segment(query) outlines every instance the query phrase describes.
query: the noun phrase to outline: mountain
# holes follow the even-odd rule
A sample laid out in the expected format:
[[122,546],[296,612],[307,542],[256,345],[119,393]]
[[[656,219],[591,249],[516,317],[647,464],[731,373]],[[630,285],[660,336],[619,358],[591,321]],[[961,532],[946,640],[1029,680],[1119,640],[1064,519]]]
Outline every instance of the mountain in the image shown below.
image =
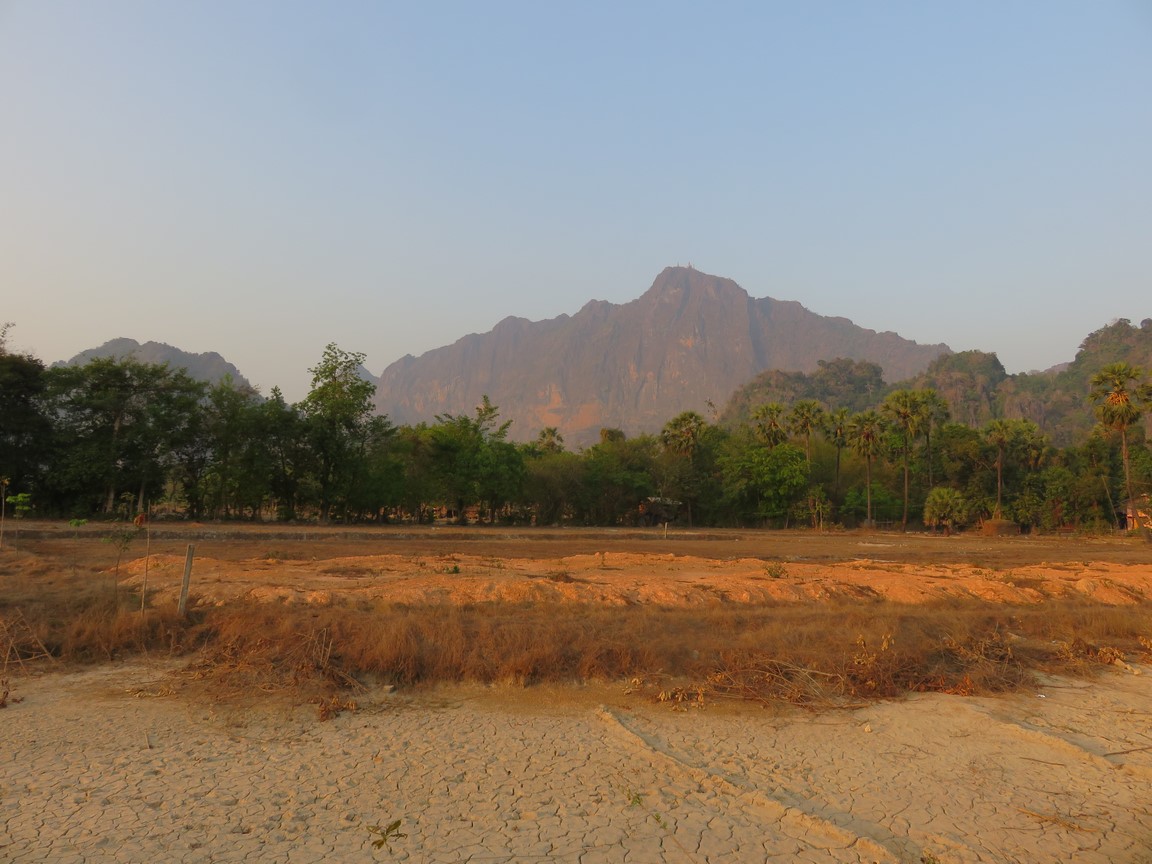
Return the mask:
[[218,382],[226,375],[230,375],[237,386],[252,386],[237,368],[216,352],[190,353],[163,343],[149,341],[142,344],[130,338],[116,338],[96,348],[88,349],[67,360],[52,365],[83,365],[95,358],[116,358],[131,357],[139,362],[153,364],[167,364],[174,369],[183,369],[193,379],[214,383]]
[[933,359],[950,352],[946,345],[920,345],[890,332],[879,333],[855,325],[847,319],[819,316],[796,302],[753,298],[732,280],[708,275],[689,267],[667,267],[641,297],[624,305],[592,300],[577,313],[537,322],[509,316],[485,334],[473,334],[417,357],[407,355],[383,370],[377,390],[376,407],[396,424],[430,421],[438,414],[470,414],[487,394],[504,420],[513,420],[510,436],[529,441],[544,427],[557,427],[569,445],[590,444],[603,427],[619,428],[630,434],[655,431],[682,410],[704,411],[708,403],[723,404],[735,389],[766,369],[814,372],[820,361],[844,358],[878,363],[888,381],[908,378],[924,370]]

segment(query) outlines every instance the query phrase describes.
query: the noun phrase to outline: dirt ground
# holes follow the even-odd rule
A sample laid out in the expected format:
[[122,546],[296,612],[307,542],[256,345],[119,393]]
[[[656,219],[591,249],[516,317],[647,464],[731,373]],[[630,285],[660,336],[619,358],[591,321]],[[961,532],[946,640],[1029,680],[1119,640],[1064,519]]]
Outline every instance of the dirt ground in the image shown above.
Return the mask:
[[[290,861],[533,862],[793,862],[989,864],[1151,864],[1152,829],[1146,796],[1152,774],[1152,669],[1138,664],[1109,667],[1091,681],[1042,676],[1021,691],[995,698],[919,694],[821,714],[718,704],[680,711],[615,682],[561,688],[464,685],[365,693],[358,708],[319,724],[312,704],[288,708],[253,695],[222,702],[177,685],[189,677],[182,661],[142,659],[58,671],[13,670],[13,694],[0,725],[0,751],[17,755],[0,766],[0,860],[21,864]],[[766,601],[814,602],[837,597],[908,603],[962,595],[1016,603],[1063,595],[1101,604],[1145,604],[1152,595],[1152,548],[1136,538],[931,536],[918,534],[628,530],[356,529],[269,526],[165,525],[131,538],[118,568],[122,584],[147,582],[154,605],[174,599],[189,543],[196,545],[191,587],[202,603],[244,598],[291,603],[341,603],[361,599],[424,603],[551,599],[606,603],[684,605]],[[27,594],[117,572],[109,525],[7,524],[2,558],[11,589]]]
[[[647,604],[687,606],[721,602],[811,602],[845,597],[911,603],[966,597],[1006,603],[1029,603],[1055,597],[1080,597],[1108,605],[1143,603],[1152,597],[1152,545],[1130,536],[1045,536],[985,537],[970,533],[948,537],[924,533],[626,529],[517,529],[474,527],[396,527],[360,528],[178,523],[133,532],[118,569],[121,581],[133,587],[146,579],[155,604],[176,599],[189,544],[195,546],[191,592],[203,603],[220,603],[239,598],[324,604],[360,599],[412,603],[557,600],[615,605]],[[60,563],[71,561],[106,572],[116,566],[116,545],[106,541],[114,526],[9,522],[5,544]]]

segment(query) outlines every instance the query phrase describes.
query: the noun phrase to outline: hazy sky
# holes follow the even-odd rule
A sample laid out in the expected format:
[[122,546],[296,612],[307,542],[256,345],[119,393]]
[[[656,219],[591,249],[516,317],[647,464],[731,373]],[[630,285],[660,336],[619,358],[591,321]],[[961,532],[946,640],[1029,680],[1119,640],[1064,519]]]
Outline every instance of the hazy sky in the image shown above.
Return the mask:
[[1115,319],[1152,317],[1152,0],[1046,0],[723,2],[286,2],[282,0],[0,0],[0,321],[15,321],[11,345],[53,362],[120,335],[222,354],[266,392],[275,384],[298,400],[326,342],[366,354],[370,371],[487,329],[510,314],[535,320],[575,312],[592,298],[624,303],[642,294],[663,267],[681,262],[735,280],[754,296],[798,300],[809,309],[917,340],[996,351],[1011,372],[1070,360],[1083,336]]

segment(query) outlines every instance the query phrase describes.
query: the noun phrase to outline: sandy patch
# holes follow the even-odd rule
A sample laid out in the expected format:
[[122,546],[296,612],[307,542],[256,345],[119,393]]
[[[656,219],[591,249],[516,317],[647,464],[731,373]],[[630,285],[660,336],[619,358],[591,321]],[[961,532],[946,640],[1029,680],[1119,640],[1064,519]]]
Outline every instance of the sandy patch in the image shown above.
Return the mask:
[[[1014,604],[1036,603],[1048,598],[1079,597],[1108,605],[1131,605],[1152,598],[1152,567],[1098,562],[1035,564],[995,571],[964,564],[909,564],[867,559],[828,563],[772,562],[757,558],[714,559],[689,555],[605,552],[549,558],[531,557],[503,558],[470,554],[349,556],[310,560],[196,558],[192,591],[206,604],[247,598],[270,602],[331,603],[335,598],[412,604],[558,601],[610,605],[649,604],[686,607],[720,603],[807,602],[845,598],[880,599],[903,603],[922,603],[958,597]],[[155,555],[121,565],[122,582],[135,588],[143,579],[146,565],[154,603],[175,602],[185,561],[176,555]]]
[[[1152,861],[1152,820],[1146,799],[1152,778],[1152,676],[1109,672],[1093,684],[1056,680],[1039,689],[996,700],[927,695],[824,715],[719,706],[679,713],[613,687],[530,691],[467,687],[370,696],[359,710],[318,725],[312,707],[264,709],[174,697],[170,666],[135,664],[16,680],[20,701],[1,712],[0,859],[11,862],[320,861],[917,862],[929,853],[942,862],[1076,862],[1086,864]],[[376,851],[370,827],[397,819],[405,836]]]

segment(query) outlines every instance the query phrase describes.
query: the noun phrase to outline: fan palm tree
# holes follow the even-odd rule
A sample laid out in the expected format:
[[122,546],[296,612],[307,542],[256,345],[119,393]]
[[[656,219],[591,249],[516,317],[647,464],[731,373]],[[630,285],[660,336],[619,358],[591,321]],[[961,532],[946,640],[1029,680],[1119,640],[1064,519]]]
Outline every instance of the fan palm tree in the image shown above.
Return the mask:
[[764,444],[771,448],[785,442],[789,438],[783,415],[785,410],[783,404],[772,402],[757,407],[752,413],[752,418],[756,435]]
[[848,436],[851,445],[857,454],[864,458],[866,466],[866,527],[872,527],[871,474],[872,460],[881,452],[884,432],[884,423],[882,418],[876,411],[871,410],[855,415],[850,422]]
[[881,410],[890,420],[893,427],[900,437],[900,450],[902,457],[904,481],[903,498],[902,529],[906,531],[907,527],[910,491],[910,454],[913,442],[920,430],[922,421],[921,400],[918,391],[903,389],[892,392],[881,405]]
[[792,408],[788,423],[789,427],[794,434],[804,438],[806,458],[809,469],[811,468],[811,440],[813,432],[823,427],[825,412],[823,407],[815,400],[808,399],[796,402]]
[[681,464],[675,474],[680,491],[680,496],[684,499],[688,524],[692,525],[692,503],[699,484],[695,463],[701,436],[708,425],[703,417],[695,411],[685,411],[666,423],[661,432],[660,439],[665,451],[673,456],[675,460]]
[[841,459],[842,450],[849,445],[849,437],[850,413],[847,408],[839,408],[826,415],[825,434],[830,443],[835,447],[836,453],[834,489],[838,495],[839,490]]
[[1005,419],[998,419],[990,421],[984,428],[983,433],[988,443],[997,449],[996,465],[997,475],[997,496],[993,519],[1002,519],[1003,466],[1006,452],[1015,437],[1015,428],[1013,422]]
[[685,456],[691,459],[698,447],[700,435],[706,424],[704,418],[695,411],[685,411],[666,423],[661,432],[661,442],[666,450],[677,455]]
[[919,393],[921,423],[920,428],[925,438],[927,469],[928,488],[934,488],[933,477],[933,464],[931,444],[932,429],[938,428],[950,419],[950,409],[947,401],[933,388],[924,388]]
[[1119,433],[1128,509],[1132,511],[1134,504],[1128,445],[1128,429],[1140,421],[1152,399],[1152,387],[1145,380],[1145,373],[1142,368],[1121,362],[1105,365],[1091,379],[1090,397],[1094,403],[1094,413],[1103,426]]

